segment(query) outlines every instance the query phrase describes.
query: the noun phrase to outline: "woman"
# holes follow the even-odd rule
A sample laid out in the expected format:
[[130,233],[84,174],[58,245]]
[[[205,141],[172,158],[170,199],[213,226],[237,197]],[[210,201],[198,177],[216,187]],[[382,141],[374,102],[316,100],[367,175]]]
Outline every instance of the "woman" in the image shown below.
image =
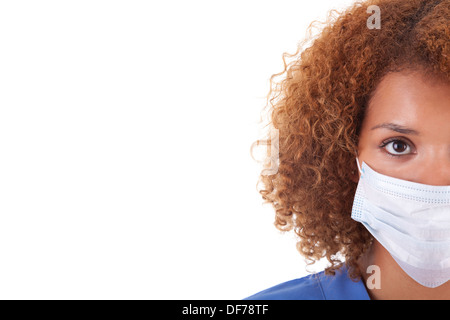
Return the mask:
[[[260,192],[265,201],[272,204],[276,212],[275,226],[282,231],[294,230],[299,239],[297,248],[311,264],[325,256],[330,264],[323,272],[287,282],[253,295],[247,299],[450,299],[450,177],[450,0],[376,0],[356,4],[329,22],[309,48],[297,52],[285,66],[285,72],[272,76],[269,96],[271,128],[278,130],[279,150],[276,174],[262,173],[260,179],[265,187]],[[378,27],[371,27],[377,10],[380,18]],[[281,81],[275,82],[276,76],[283,76]]]

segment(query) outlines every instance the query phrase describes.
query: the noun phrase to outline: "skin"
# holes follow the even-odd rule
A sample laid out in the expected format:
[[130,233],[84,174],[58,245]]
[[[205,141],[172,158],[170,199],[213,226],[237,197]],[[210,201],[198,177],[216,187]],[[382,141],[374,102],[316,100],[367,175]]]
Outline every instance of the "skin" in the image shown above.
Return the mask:
[[[426,78],[418,71],[406,73],[390,73],[380,82],[369,104],[361,129],[358,145],[358,156],[361,167],[363,161],[376,171],[382,174],[409,181],[436,186],[446,186],[450,184],[450,84]],[[406,299],[410,300],[419,299],[450,299],[450,281],[436,288],[427,288],[417,283],[402,270],[384,247],[375,240],[372,247],[359,261],[363,276],[364,284],[371,275],[364,272],[370,264],[380,266],[381,289],[367,289],[371,299]],[[393,123],[404,128],[412,129],[417,132],[400,130],[394,127],[385,127],[373,128],[385,123]],[[397,141],[391,142],[381,148],[382,143],[390,138],[397,138]],[[359,172],[352,178],[356,183],[359,179]],[[389,154],[400,155],[397,157],[388,156]]]

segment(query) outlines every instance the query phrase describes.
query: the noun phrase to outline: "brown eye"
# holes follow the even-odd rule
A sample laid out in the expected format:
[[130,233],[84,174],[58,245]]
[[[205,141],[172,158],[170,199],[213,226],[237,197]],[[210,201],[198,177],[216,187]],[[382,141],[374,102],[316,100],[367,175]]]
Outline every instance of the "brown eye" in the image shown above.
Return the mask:
[[387,142],[384,146],[387,152],[393,155],[402,155],[411,153],[411,148],[409,144],[404,141],[396,139],[391,141]]
[[395,141],[394,143],[393,141],[392,148],[396,151],[394,152],[399,152],[399,153],[403,152],[407,149],[407,145],[401,141]]

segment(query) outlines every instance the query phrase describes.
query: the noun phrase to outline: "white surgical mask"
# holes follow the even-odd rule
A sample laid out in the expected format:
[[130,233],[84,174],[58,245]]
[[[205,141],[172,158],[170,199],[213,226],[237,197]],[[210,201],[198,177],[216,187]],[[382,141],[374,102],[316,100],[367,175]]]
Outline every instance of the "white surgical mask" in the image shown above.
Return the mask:
[[385,248],[404,271],[414,280],[424,286],[432,288],[442,285],[450,279],[450,186],[435,186],[422,184],[399,179],[383,175],[373,170],[364,161],[361,168],[357,157],[357,162],[361,175],[355,195],[351,218],[362,223],[378,242]]

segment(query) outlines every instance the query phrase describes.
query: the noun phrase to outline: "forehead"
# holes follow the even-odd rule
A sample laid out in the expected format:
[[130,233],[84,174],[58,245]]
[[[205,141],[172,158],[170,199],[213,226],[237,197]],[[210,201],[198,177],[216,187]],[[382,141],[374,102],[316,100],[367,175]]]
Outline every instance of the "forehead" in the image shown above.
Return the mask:
[[369,103],[365,121],[375,125],[384,122],[390,122],[395,121],[400,124],[418,128],[430,126],[434,128],[450,128],[450,85],[441,81],[426,78],[421,74],[417,72],[401,73],[396,72],[386,75],[377,87],[373,96]]

